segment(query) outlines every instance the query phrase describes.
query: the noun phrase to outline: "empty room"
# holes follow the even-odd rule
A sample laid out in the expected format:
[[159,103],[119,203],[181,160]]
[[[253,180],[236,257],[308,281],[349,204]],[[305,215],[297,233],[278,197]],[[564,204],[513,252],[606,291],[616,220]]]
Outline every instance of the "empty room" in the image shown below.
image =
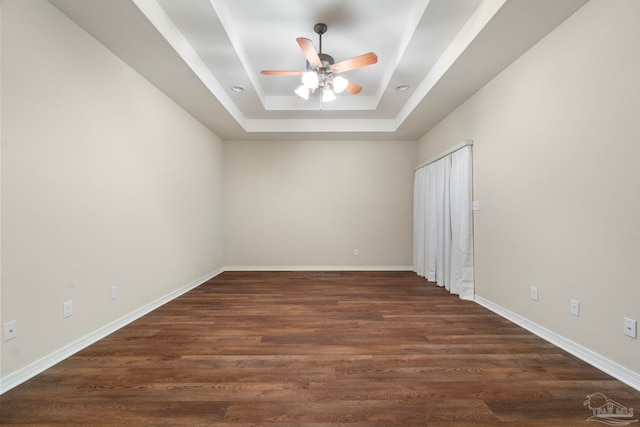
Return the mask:
[[640,289],[637,269],[640,243],[640,0],[0,0],[0,425],[441,426],[547,426],[630,425],[640,423]]

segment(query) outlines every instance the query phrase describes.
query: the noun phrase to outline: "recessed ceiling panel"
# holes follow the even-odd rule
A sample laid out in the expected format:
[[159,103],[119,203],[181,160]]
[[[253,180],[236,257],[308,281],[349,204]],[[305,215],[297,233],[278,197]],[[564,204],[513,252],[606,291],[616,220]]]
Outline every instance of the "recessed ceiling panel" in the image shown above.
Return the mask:
[[[416,139],[584,4],[586,0],[399,0],[93,0],[48,0],[216,133],[226,139],[261,138],[385,138]],[[332,102],[321,102],[318,92],[305,101],[292,93],[300,83],[300,76],[264,76],[260,70],[305,70],[306,60],[295,38],[306,37],[320,50],[318,35],[314,31],[315,23],[325,23],[329,28],[322,38],[322,52],[332,55],[336,62],[369,52],[377,54],[377,63],[343,73],[345,77],[363,87],[359,94],[342,93]]]

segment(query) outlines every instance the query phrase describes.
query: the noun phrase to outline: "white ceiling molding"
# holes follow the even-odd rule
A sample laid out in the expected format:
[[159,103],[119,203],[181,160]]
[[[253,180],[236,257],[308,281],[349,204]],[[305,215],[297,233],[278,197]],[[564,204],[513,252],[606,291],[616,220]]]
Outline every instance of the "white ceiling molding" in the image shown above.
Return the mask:
[[504,5],[507,0],[484,0],[469,20],[448,47],[435,65],[420,84],[396,118],[401,124],[433,88],[446,72],[468,47],[474,39],[486,26],[489,22]]
[[243,128],[246,126],[247,119],[237,107],[200,57],[176,26],[156,0],[132,0],[139,9],[164,38],[211,92],[216,97]]
[[[584,4],[587,0],[399,0],[393,2],[376,0],[204,0],[47,0],[223,139],[411,139],[416,140]],[[371,51],[377,54],[379,63],[347,72],[343,75],[364,87],[359,95],[344,93],[331,103],[321,103],[317,94],[305,102],[292,94],[299,81],[298,76],[267,76],[259,74],[262,69],[303,70],[306,61],[295,40],[297,36],[310,38],[318,48],[312,26],[319,22],[327,23],[329,29],[323,37],[323,51],[330,52],[337,62]],[[400,83],[409,86],[405,92],[394,89]],[[242,86],[244,91],[234,92],[232,86]]]

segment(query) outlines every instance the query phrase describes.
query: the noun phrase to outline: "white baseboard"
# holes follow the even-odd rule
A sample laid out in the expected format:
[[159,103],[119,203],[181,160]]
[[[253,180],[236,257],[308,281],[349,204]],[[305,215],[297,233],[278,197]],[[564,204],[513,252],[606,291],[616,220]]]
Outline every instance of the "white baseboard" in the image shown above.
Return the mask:
[[194,281],[160,298],[155,300],[81,338],[12,373],[0,379],[0,395],[17,386],[74,354],[94,343],[161,306],[200,285],[223,272],[225,270],[221,268]]
[[74,354],[161,306],[198,286],[225,271],[412,271],[413,266],[232,266],[221,268],[182,287],[108,324],[22,368],[4,377],[0,377],[0,395],[26,381]]
[[228,266],[224,267],[224,271],[413,271],[413,266],[401,266],[395,265],[397,266]]
[[523,317],[485,299],[476,295],[474,299],[476,303],[511,321],[538,336],[608,374],[622,382],[640,391],[640,374],[624,367],[562,336],[539,325]]
[[[120,318],[32,363],[5,377],[0,378],[0,394],[6,392],[92,344],[161,306],[200,285],[225,271],[413,271],[413,266],[227,266],[198,279]],[[640,391],[640,374],[630,370],[523,317],[485,299],[476,295],[475,302],[520,326],[630,386]]]

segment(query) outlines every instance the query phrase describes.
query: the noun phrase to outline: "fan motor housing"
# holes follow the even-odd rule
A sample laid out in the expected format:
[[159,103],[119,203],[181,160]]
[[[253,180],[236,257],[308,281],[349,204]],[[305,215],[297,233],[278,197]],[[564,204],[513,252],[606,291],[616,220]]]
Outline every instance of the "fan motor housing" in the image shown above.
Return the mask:
[[328,68],[332,65],[334,64],[334,58],[331,56],[327,54],[321,53],[318,54],[320,60],[322,63],[324,68]]
[[[321,69],[327,74],[332,72],[330,67],[335,63],[334,58],[331,56],[327,54],[322,53],[318,53],[318,56],[322,64],[322,68]],[[306,69],[309,71],[317,69],[311,65],[307,60],[306,63]]]

